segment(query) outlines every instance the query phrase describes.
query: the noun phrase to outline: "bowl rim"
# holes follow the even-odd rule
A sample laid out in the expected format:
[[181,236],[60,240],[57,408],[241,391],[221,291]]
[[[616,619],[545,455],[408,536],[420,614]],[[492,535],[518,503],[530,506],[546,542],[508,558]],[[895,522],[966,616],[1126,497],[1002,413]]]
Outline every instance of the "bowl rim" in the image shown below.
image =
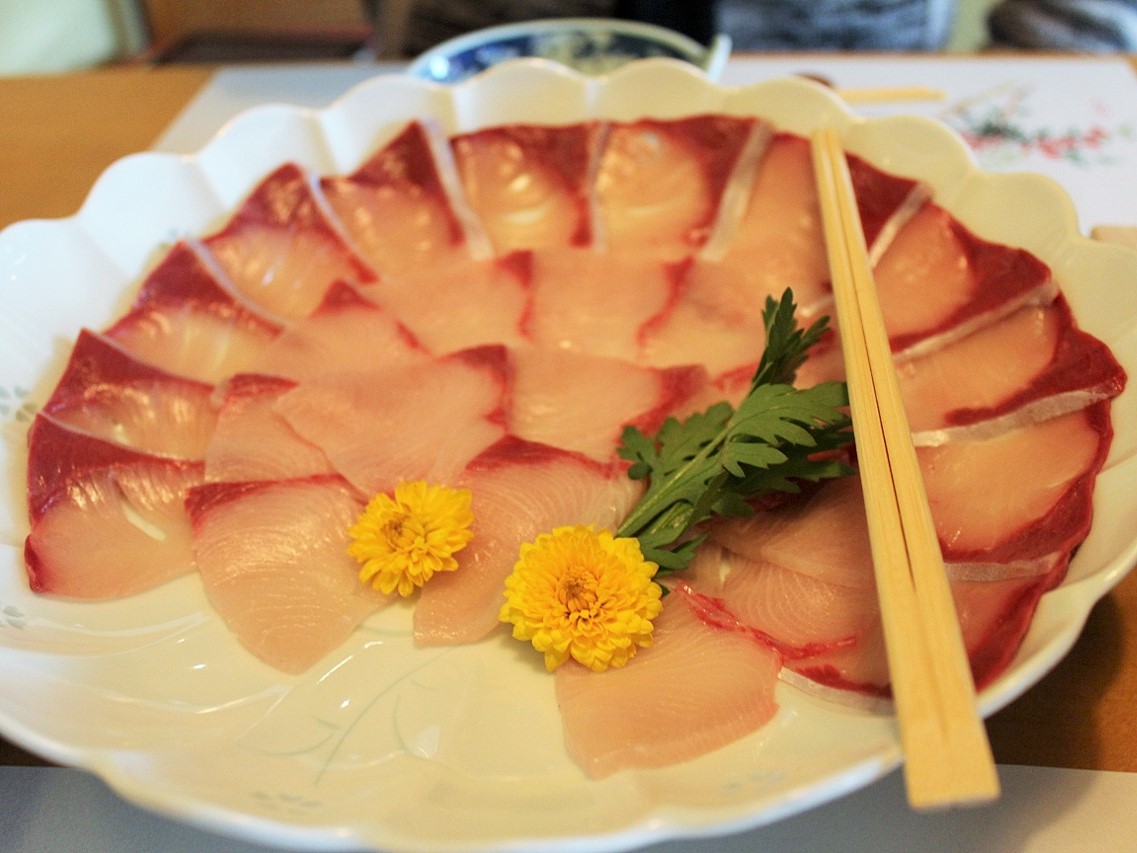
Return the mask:
[[435,82],[445,82],[429,72],[431,64],[441,58],[447,58],[476,47],[511,38],[570,32],[598,32],[607,31],[618,35],[631,36],[668,47],[711,76],[717,76],[731,49],[730,37],[720,33],[714,37],[709,45],[704,45],[693,38],[670,28],[645,22],[606,17],[566,17],[562,18],[547,18],[490,26],[459,35],[442,42],[421,53],[410,61],[406,72],[412,76]]

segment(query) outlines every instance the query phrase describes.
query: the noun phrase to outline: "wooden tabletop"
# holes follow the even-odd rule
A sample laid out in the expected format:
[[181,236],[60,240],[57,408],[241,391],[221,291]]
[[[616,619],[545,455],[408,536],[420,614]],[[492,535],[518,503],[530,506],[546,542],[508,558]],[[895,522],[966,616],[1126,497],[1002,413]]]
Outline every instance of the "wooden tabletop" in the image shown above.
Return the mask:
[[[98,175],[118,157],[148,148],[212,74],[208,68],[168,66],[119,68],[56,76],[0,79],[0,211],[0,227],[22,219],[66,216],[75,212]],[[1018,700],[988,720],[995,757],[1001,763],[1137,772],[1137,575],[1135,571],[1094,608],[1079,642],[1055,670]],[[42,760],[0,739],[0,764],[44,764]]]

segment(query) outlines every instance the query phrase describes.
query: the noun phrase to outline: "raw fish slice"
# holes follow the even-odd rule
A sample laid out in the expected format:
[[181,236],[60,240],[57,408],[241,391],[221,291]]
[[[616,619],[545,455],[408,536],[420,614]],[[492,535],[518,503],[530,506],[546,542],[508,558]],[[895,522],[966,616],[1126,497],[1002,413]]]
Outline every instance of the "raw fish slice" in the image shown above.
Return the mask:
[[731,242],[713,264],[709,264],[699,273],[706,277],[715,277],[715,290],[733,287],[741,291],[740,298],[748,301],[759,313],[767,296],[779,297],[787,287],[792,288],[798,305],[807,310],[830,299],[829,269],[808,141],[802,137],[778,133],[770,143],[760,164],[745,212],[733,231]]
[[[1041,596],[1060,582],[1067,561],[1062,560],[1051,572],[1028,578],[1009,578],[993,581],[951,581],[951,589],[962,636],[977,689],[983,689],[1003,673],[1019,649],[1029,627]],[[879,624],[855,645],[812,657],[787,662],[787,667],[799,675],[827,688],[881,697],[890,695],[890,680],[883,631]],[[840,700],[839,694],[823,691],[822,695]],[[794,683],[809,688],[800,679],[791,679]]]
[[861,706],[864,700],[858,697],[870,697],[877,700],[885,699],[891,695],[886,646],[882,627],[879,623],[852,645],[834,647],[812,656],[787,662],[782,674],[784,680],[801,688],[812,695],[853,706]]
[[194,554],[209,600],[241,643],[263,662],[292,675],[304,671],[342,644],[365,618],[386,605],[389,600],[358,580],[358,564],[347,554],[348,529],[363,508],[362,502],[343,479],[335,476],[257,483],[213,483],[193,489],[185,502],[192,522]]
[[[1071,550],[1087,533],[1092,513],[1091,494],[1095,477],[1105,458],[1111,436],[1107,403],[1099,403],[1087,409],[1017,429],[989,439],[951,442],[917,451],[944,558],[951,563],[1007,565],[1006,577],[1043,568],[1042,557]],[[848,477],[825,484],[806,497],[743,519],[723,519],[710,528],[711,539],[728,550],[752,559],[770,561],[828,582],[861,589],[871,585],[871,555],[859,478]]]
[[188,305],[213,312],[224,318],[245,320],[247,315],[260,321],[267,327],[279,330],[279,324],[255,305],[242,299],[231,287],[224,274],[201,243],[179,241],[144,279],[132,304],[132,310],[161,309]]
[[655,623],[653,646],[640,651],[625,667],[595,673],[571,661],[556,671],[556,697],[564,721],[566,749],[591,778],[603,778],[621,770],[662,767],[697,758],[733,742],[767,724],[778,712],[774,692],[782,659],[774,650],[742,634],[726,631],[701,622],[681,596],[668,596]]
[[897,217],[906,218],[913,211],[909,208],[927,198],[928,190],[913,180],[885,172],[854,155],[846,155],[847,163],[867,246],[872,250],[878,248],[878,242],[890,241],[892,236],[889,232]]
[[977,689],[983,689],[1003,673],[1017,652],[1028,630],[1042,595],[1059,584],[1065,575],[1068,560],[1062,559],[1047,573],[1027,578],[1011,578],[995,581],[969,581],[953,580],[951,584],[953,598]]
[[756,124],[754,119],[726,116],[702,115],[679,119],[643,119],[636,122],[610,125],[600,157],[595,184],[597,212],[604,244],[607,248],[673,260],[684,258],[708,241],[719,210],[720,200],[747,141]]
[[173,373],[213,384],[232,374],[249,368],[260,352],[280,331],[280,327],[237,299],[220,281],[205,261],[187,244],[180,242],[146,278],[130,311],[104,333],[142,360]]
[[1092,490],[1097,473],[1104,463],[1112,435],[1107,401],[1082,410],[981,440],[953,442],[917,451],[944,557],[950,561],[1012,562],[1072,549],[1088,533],[1092,514]]
[[557,249],[533,252],[532,307],[525,329],[535,345],[635,361],[641,349],[647,323],[670,309],[678,297],[687,265],[664,263],[645,255],[578,249]]
[[483,225],[497,254],[506,254],[516,250],[587,244],[591,241],[589,186],[597,135],[595,124],[577,124],[565,126],[512,125],[485,129],[453,137],[451,144],[467,199]]
[[308,175],[296,164],[285,164],[264,179],[251,194],[223,230],[205,239],[204,244],[240,294],[251,302],[285,321],[303,318],[313,311],[333,282],[343,280],[364,282],[374,279],[374,274],[346,243],[324,211],[312,188]]
[[216,413],[211,403],[212,385],[178,376],[139,360],[109,338],[88,330],[81,330],[63,374],[42,411],[59,421],[104,439],[150,453],[193,459],[202,458],[216,421]]
[[409,330],[388,311],[365,297],[351,284],[337,282],[331,286],[323,301],[310,316],[286,329],[262,352],[255,365],[256,372],[303,380],[327,372],[349,369],[370,370],[400,363],[427,359],[428,353]]
[[654,317],[643,329],[639,359],[644,363],[659,366],[683,364],[702,364],[713,377],[740,370],[751,376],[765,346],[765,328],[761,313],[765,297],[755,299],[738,280],[718,263],[700,259],[692,263],[683,277],[678,296],[665,312]]
[[438,483],[451,483],[471,459],[502,436],[505,430],[505,405],[509,382],[507,358],[503,347],[490,347],[457,353],[435,362],[397,366],[378,370],[329,373],[305,382],[280,397],[275,408],[299,435],[321,449],[338,472],[366,495],[392,490],[400,481],[421,479]]
[[510,406],[509,431],[518,437],[581,453],[599,461],[613,461],[624,426],[631,424],[652,434],[668,415],[678,412],[690,402],[706,381],[706,372],[696,366],[664,369],[645,368],[620,360],[561,351],[527,348],[511,352],[513,382]]
[[794,384],[798,388],[806,388],[828,381],[846,381],[846,375],[843,354],[834,317],[829,316],[830,329],[810,351],[807,361],[798,369]]
[[803,650],[813,646],[830,650],[851,645],[864,639],[880,626],[880,618],[875,583],[855,587],[841,586],[764,560],[751,560],[733,553],[728,560],[728,572],[722,586],[721,599],[732,614],[743,624],[760,630],[785,646]]
[[898,366],[900,385],[911,428],[918,444],[937,444],[953,437],[982,437],[1015,426],[1060,415],[1121,392],[1126,374],[1107,347],[1092,336],[1076,328],[1066,300],[1060,296],[1051,306],[1031,306],[925,357],[908,360]]
[[505,257],[488,261],[459,256],[395,275],[387,276],[380,282],[361,288],[363,293],[389,309],[425,347],[438,355],[477,346],[499,343],[513,345],[523,342],[522,326],[529,310],[531,266],[529,253],[516,253]]
[[380,274],[413,272],[449,261],[466,251],[463,231],[443,184],[427,134],[420,123],[413,122],[349,176],[330,176],[322,179],[320,186],[328,203],[361,254]]
[[25,562],[32,590],[71,598],[108,599],[144,592],[193,569],[189,525],[182,503],[187,490],[202,481],[203,463],[146,454],[71,429],[40,414],[29,433],[28,489],[31,530],[25,542]]
[[752,560],[770,562],[795,570],[816,579],[854,589],[874,589],[871,549],[869,543],[863,498],[859,478],[851,476],[827,482],[801,499],[790,501],[777,508],[760,511],[748,518],[725,518],[717,521],[708,529],[711,540],[729,551]]
[[430,645],[474,642],[488,635],[499,623],[496,617],[503,602],[504,581],[515,565],[522,544],[563,525],[590,524],[613,530],[629,511],[643,488],[625,475],[623,466],[606,466],[575,453],[507,436],[473,459],[457,482],[471,490],[474,540],[458,555],[458,571],[435,576],[422,590],[414,615],[415,642]]
[[1048,304],[1058,292],[1047,266],[1024,250],[990,243],[977,237],[936,204],[928,202],[901,228],[873,271],[893,352],[916,355],[963,336],[1028,304]]
[[239,373],[223,384],[216,428],[204,456],[206,482],[274,480],[290,479],[335,472],[322,451],[295,432],[275,407],[281,396],[297,386],[295,381],[281,377]]

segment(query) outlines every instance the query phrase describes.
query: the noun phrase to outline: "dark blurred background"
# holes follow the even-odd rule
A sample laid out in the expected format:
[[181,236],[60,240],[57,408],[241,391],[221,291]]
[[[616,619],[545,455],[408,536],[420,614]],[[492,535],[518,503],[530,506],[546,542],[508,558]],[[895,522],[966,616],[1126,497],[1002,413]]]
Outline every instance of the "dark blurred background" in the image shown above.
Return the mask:
[[547,17],[616,17],[661,24],[706,43],[716,31],[731,35],[736,51],[934,51],[961,52],[1021,48],[1086,52],[1137,51],[1137,0],[775,0],[419,0],[51,0],[0,0],[0,74],[48,73],[120,62],[245,62],[358,59],[405,59],[455,35],[490,25]]

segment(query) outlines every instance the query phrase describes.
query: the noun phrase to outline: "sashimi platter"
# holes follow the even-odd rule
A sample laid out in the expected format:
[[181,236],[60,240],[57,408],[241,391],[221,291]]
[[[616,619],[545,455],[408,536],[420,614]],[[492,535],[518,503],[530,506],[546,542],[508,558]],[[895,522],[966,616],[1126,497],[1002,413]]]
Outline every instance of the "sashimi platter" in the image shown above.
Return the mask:
[[918,118],[858,119],[823,85],[795,78],[730,89],[675,61],[651,59],[593,78],[539,60],[516,60],[451,88],[392,74],[366,82],[323,111],[269,105],[240,115],[197,155],[134,154],[106,170],[74,217],[16,224],[0,234],[0,378],[6,475],[0,591],[0,733],[51,760],[91,770],[132,803],[226,834],[298,848],[409,851],[614,850],[758,827],[859,789],[901,764],[840,343],[809,143],[811,131],[832,126],[841,136],[915,445],[983,714],[995,712],[1040,679],[1073,644],[1091,608],[1137,561],[1137,252],[1084,238],[1063,189],[1040,175],[981,173],[961,141],[940,123]]

